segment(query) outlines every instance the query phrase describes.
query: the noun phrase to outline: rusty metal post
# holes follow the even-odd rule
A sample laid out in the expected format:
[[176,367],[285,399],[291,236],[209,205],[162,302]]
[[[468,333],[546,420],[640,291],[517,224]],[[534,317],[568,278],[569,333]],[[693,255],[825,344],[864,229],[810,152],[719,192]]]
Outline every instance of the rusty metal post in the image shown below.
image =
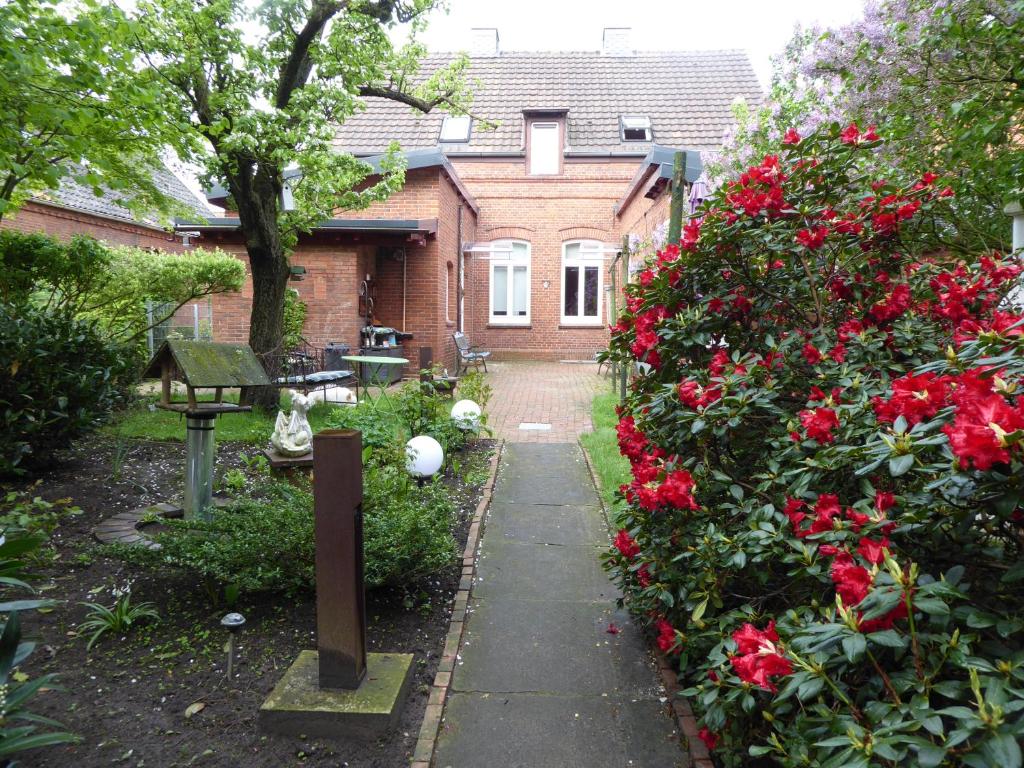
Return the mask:
[[364,593],[362,493],[362,448],[361,433],[355,429],[322,430],[313,437],[314,475],[315,567],[317,610],[317,638],[319,657],[319,686],[323,689],[357,689],[366,674],[366,625]]

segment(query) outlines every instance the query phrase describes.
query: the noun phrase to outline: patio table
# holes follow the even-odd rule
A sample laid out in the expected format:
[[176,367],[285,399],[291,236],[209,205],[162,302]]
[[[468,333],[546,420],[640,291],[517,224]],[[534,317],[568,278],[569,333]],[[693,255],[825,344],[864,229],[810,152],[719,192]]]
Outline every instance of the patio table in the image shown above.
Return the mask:
[[363,394],[372,407],[376,408],[381,399],[388,399],[386,386],[381,386],[379,395],[375,398],[369,392],[370,383],[379,380],[381,369],[393,365],[406,365],[410,362],[406,358],[396,357],[365,355],[351,355],[340,358],[354,364],[361,364],[370,366],[370,375],[366,377],[357,377],[357,401],[360,383],[363,389]]

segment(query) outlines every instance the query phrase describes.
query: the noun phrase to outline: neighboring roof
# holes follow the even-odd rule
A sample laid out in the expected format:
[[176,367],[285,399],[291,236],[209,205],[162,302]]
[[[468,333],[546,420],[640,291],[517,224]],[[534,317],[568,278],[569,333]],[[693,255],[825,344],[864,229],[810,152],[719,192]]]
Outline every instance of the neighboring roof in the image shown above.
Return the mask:
[[618,215],[638,192],[642,185],[653,179],[651,186],[645,196],[652,198],[661,192],[673,177],[675,154],[680,151],[685,153],[684,164],[684,179],[691,184],[699,180],[703,172],[702,153],[698,151],[678,149],[654,145],[642,161],[638,170],[623,196],[613,208]]
[[[762,102],[762,91],[746,52],[736,50],[682,52],[639,52],[631,56],[610,56],[595,52],[505,52],[492,56],[473,56],[466,77],[473,93],[472,112],[481,118],[500,123],[494,131],[482,130],[475,121],[469,142],[443,145],[448,155],[479,152],[520,152],[523,148],[523,110],[568,110],[568,153],[609,152],[643,156],[654,143],[703,149],[719,148],[728,127],[733,124],[732,103],[740,96],[753,106]],[[337,132],[338,147],[358,155],[382,152],[391,140],[397,140],[403,150],[437,147],[443,114],[436,110],[424,115],[403,104],[378,98],[367,98],[367,109],[347,119]],[[622,142],[619,119],[624,114],[650,117],[653,142]],[[421,78],[450,63],[457,54],[432,54],[423,59]]]
[[[61,180],[58,189],[41,191],[31,199],[35,202],[53,205],[97,216],[129,222],[160,229],[165,228],[157,215],[135,217],[129,210],[118,203],[121,194],[107,189],[104,194],[99,196],[95,195],[90,187],[80,183],[70,176],[64,176]],[[165,167],[161,167],[153,176],[154,183],[161,192],[179,202],[198,217],[207,217],[211,210],[198,196],[191,192],[175,174]]]
[[[314,227],[312,231],[336,231],[371,232],[389,234],[436,234],[438,227],[437,218],[423,219],[347,219],[331,218]],[[195,230],[204,231],[218,230],[231,231],[239,229],[240,223],[238,217],[208,217],[202,222],[192,222],[181,219],[176,220],[174,228],[177,231]]]
[[[406,170],[410,171],[425,168],[438,167],[446,173],[460,194],[466,201],[475,214],[479,214],[479,206],[474,198],[465,187],[452,165],[438,146],[430,149],[414,150],[402,153],[406,161]],[[217,183],[207,191],[207,199],[212,202],[225,202],[229,194],[227,188]],[[380,172],[383,152],[360,158],[372,167],[374,171]],[[300,174],[298,169],[293,168],[284,170],[283,175],[284,179],[297,178]]]

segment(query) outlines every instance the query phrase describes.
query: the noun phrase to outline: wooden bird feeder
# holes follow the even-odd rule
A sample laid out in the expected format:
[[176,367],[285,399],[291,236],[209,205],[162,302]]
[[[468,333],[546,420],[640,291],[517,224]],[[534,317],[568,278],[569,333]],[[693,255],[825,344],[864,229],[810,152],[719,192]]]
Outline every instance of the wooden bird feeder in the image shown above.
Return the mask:
[[[166,340],[149,363],[144,378],[160,378],[162,382],[160,408],[181,413],[186,416],[186,459],[184,511],[186,517],[209,518],[212,501],[213,467],[215,454],[214,421],[218,414],[250,411],[252,407],[223,402],[223,389],[230,387],[253,386],[269,386],[270,380],[249,346],[241,344],[215,343],[183,340]],[[172,381],[179,381],[186,386],[187,401],[172,401]],[[196,395],[199,389],[214,389],[213,401],[200,401]]]
[[[249,345],[181,340],[167,340],[160,347],[148,365],[143,378],[161,378],[161,398],[157,407],[190,415],[206,414],[213,416],[219,413],[249,411],[250,407],[223,402],[223,389],[232,387],[253,386],[270,386],[270,381]],[[187,401],[172,401],[172,381],[179,381],[186,386]],[[198,401],[196,392],[200,389],[214,389],[213,401]]]

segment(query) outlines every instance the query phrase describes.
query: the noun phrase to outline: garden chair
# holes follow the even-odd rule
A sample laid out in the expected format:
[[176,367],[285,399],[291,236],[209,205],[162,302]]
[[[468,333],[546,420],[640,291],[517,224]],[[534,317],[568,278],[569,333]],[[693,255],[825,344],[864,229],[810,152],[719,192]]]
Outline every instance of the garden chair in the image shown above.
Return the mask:
[[470,366],[477,366],[482,365],[486,373],[487,371],[486,360],[490,355],[491,351],[482,351],[477,347],[470,345],[468,338],[461,332],[456,332],[451,335],[455,343],[457,355],[457,367],[456,376],[458,376],[464,371],[468,372]]

